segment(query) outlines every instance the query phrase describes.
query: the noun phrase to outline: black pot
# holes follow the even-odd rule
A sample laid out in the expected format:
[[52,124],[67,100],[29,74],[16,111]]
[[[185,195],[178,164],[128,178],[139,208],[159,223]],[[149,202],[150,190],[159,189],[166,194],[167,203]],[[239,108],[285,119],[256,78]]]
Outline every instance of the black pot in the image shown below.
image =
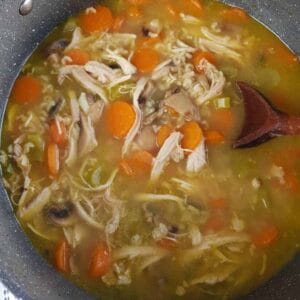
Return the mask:
[[[0,278],[11,290],[17,296],[25,300],[30,299],[56,299],[89,299],[88,295],[64,279],[39,256],[23,232],[16,220],[6,193],[1,183],[0,193]],[[66,17],[96,2],[89,0],[35,0],[32,13],[25,17],[19,16],[19,7],[21,0],[0,0],[0,110],[2,119],[12,84],[23,64],[35,48],[56,25],[63,21]],[[232,0],[227,2],[245,8],[249,13],[268,26],[275,32],[294,50],[300,52],[300,0]],[[298,255],[287,267],[264,286],[243,299],[293,300],[300,299],[300,256]]]

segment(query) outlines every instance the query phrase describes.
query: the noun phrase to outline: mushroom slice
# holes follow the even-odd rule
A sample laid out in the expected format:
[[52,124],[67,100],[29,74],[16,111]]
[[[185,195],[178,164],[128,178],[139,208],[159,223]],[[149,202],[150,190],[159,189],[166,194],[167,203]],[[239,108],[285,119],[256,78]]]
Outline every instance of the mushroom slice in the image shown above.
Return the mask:
[[173,109],[178,113],[183,116],[188,120],[199,120],[199,113],[197,108],[190,97],[187,95],[181,92],[172,95],[166,99],[165,100],[165,105],[172,108]]
[[61,203],[52,203],[48,206],[46,207],[45,212],[45,213],[47,217],[54,225],[64,227],[73,225],[75,222],[75,217],[74,213],[75,213],[74,205],[70,202],[65,202]]
[[78,146],[78,153],[79,157],[81,157],[89,153],[95,149],[93,148],[96,148],[98,144],[96,139],[94,127],[93,128],[92,122],[90,117],[85,115],[86,114],[81,113],[81,127]]

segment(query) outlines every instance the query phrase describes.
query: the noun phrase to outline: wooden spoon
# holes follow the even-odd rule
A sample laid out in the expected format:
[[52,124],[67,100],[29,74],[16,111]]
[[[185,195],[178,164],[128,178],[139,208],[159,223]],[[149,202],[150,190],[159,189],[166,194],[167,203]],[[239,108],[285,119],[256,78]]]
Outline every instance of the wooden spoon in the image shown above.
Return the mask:
[[243,128],[241,133],[237,140],[233,144],[233,148],[240,148],[253,147],[265,142],[277,136],[286,135],[295,135],[300,134],[300,117],[295,116],[291,116],[276,109],[270,103],[261,93],[246,83],[242,82],[237,82],[237,85],[241,93],[244,102],[245,110],[245,118]]

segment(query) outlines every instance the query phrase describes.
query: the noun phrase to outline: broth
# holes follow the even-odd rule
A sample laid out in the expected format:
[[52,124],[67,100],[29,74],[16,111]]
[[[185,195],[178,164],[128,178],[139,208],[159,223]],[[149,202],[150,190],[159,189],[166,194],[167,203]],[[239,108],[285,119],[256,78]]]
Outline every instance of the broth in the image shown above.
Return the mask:
[[247,293],[271,277],[299,250],[300,206],[300,141],[299,137],[278,137],[256,148],[233,150],[231,145],[240,132],[244,117],[243,104],[235,85],[235,81],[244,81],[255,87],[270,99],[274,106],[289,113],[299,112],[300,76],[299,59],[272,33],[241,10],[214,1],[180,0],[149,1],[145,0],[105,1],[70,18],[52,32],[31,56],[18,77],[8,103],[2,135],[1,161],[4,182],[14,206],[17,218],[39,252],[65,276],[99,299],[216,299],[234,298]]

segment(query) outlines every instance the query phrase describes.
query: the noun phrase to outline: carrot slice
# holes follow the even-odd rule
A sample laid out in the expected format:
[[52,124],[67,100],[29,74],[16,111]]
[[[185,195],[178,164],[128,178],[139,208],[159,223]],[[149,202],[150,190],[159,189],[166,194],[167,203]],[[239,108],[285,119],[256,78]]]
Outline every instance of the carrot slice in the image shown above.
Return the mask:
[[104,275],[109,271],[111,262],[111,258],[110,254],[109,249],[106,243],[99,243],[94,249],[91,256],[90,261],[88,273],[89,277],[94,278],[100,277]]
[[151,73],[158,64],[159,62],[159,56],[158,52],[151,48],[147,47],[143,48],[141,48],[135,51],[132,58],[132,62],[138,69],[141,73]]
[[178,242],[175,240],[167,237],[163,237],[165,238],[162,238],[156,242],[158,246],[159,246],[165,249],[169,250],[173,250],[178,246]]
[[41,81],[37,79],[30,75],[24,75],[26,76],[22,76],[17,79],[12,90],[12,96],[14,100],[20,104],[28,104],[33,103],[37,101],[41,98],[42,94],[42,85]]
[[52,120],[49,127],[50,131],[51,140],[56,144],[60,146],[65,146],[67,143],[68,139],[66,127],[64,123],[60,121],[56,120]]
[[216,59],[214,55],[210,52],[198,50],[197,51],[193,53],[192,62],[193,65],[197,72],[202,73],[203,71],[203,70],[200,65],[199,65],[202,59],[205,59],[210,62],[210,63],[215,65],[216,63]]
[[47,163],[48,171],[51,176],[55,177],[58,175],[59,171],[60,164],[59,163],[59,150],[58,146],[54,143],[49,143],[46,149],[47,151]]
[[225,136],[229,134],[234,126],[234,116],[231,110],[226,108],[221,108],[223,109],[218,109],[214,111],[213,112],[210,120],[210,124],[213,129],[218,131],[225,135]]
[[124,138],[132,127],[135,121],[136,115],[132,105],[121,99],[119,99],[111,104],[107,109],[105,115],[105,124],[108,131],[112,136],[119,139]]
[[146,5],[150,3],[150,0],[126,0],[129,4],[138,6],[142,5]]
[[266,224],[259,230],[261,231],[254,232],[252,235],[252,241],[255,246],[260,247],[267,247],[269,246],[278,239],[279,234],[278,230],[276,226],[272,224]]
[[120,169],[122,170],[125,175],[130,176],[138,176],[136,175],[142,176],[148,174],[150,171],[152,166],[153,158],[152,154],[146,151],[142,150],[138,151],[136,151],[132,153],[130,157],[127,158],[122,160],[119,165]]
[[128,7],[127,10],[127,14],[129,18],[136,19],[140,18],[142,15],[142,14],[138,6],[133,6],[135,5]]
[[248,14],[242,9],[241,8],[233,7],[234,8],[225,9],[221,11],[221,16],[224,21],[231,23],[244,23],[248,22],[250,18]]
[[171,134],[173,130],[172,126],[168,124],[165,124],[160,127],[157,133],[156,139],[157,145],[158,147],[162,147],[165,141]]
[[120,32],[121,29],[125,21],[125,17],[121,15],[117,16],[116,16],[113,23],[112,27],[112,31],[116,33],[116,32]]
[[110,9],[104,6],[99,5],[95,8],[95,12],[89,11],[91,12],[86,13],[86,12],[82,14],[79,18],[79,25],[82,29],[84,32],[89,33],[100,32],[110,30],[113,24],[113,18],[112,13]]
[[228,203],[222,198],[216,198],[218,199],[213,199],[209,201],[209,204],[211,208],[216,209],[227,209],[228,207]]
[[181,127],[179,131],[183,134],[183,137],[181,141],[181,145],[183,149],[186,149],[193,150],[199,145],[203,138],[203,132],[198,123],[194,121],[191,121],[186,123]]
[[225,228],[228,224],[228,220],[226,216],[221,209],[216,211],[212,211],[208,219],[204,225],[202,229],[204,234],[207,234],[216,232],[220,231]]
[[198,17],[202,16],[203,12],[203,8],[201,4],[198,0],[181,0],[180,3],[181,9],[185,14],[195,16],[193,17]]
[[55,266],[60,272],[67,273],[69,272],[69,265],[70,253],[70,249],[68,244],[66,240],[61,240],[56,246],[54,256],[54,262]]
[[161,40],[160,36],[156,36],[158,37],[142,37],[137,39],[136,44],[137,48],[146,48],[155,46],[155,44],[159,43]]
[[71,58],[72,61],[67,63],[68,64],[81,65],[85,65],[89,60],[89,54],[86,52],[80,49],[76,48],[77,49],[72,49],[66,52],[65,55]]
[[224,136],[219,132],[215,130],[209,130],[205,132],[205,139],[207,143],[208,144],[212,145],[219,144],[223,142],[224,142]]

